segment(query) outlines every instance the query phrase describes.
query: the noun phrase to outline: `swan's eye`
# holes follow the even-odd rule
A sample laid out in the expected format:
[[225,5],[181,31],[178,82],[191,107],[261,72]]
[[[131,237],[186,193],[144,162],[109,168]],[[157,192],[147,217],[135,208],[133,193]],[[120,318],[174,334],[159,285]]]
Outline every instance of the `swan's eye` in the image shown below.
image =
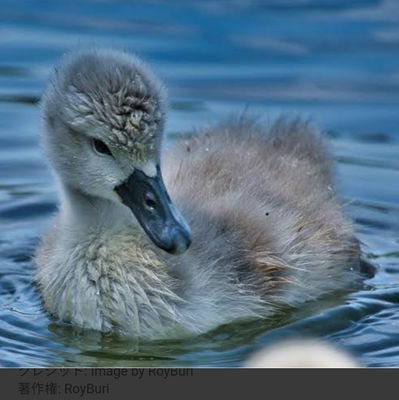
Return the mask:
[[110,150],[106,144],[102,141],[97,139],[93,139],[93,146],[96,152],[101,154],[106,155],[112,156],[112,154]]

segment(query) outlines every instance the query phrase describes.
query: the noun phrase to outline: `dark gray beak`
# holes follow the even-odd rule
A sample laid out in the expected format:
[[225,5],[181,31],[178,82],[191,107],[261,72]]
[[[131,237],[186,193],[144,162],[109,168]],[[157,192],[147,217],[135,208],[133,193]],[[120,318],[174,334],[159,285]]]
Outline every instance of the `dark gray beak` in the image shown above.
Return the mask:
[[175,209],[165,188],[159,167],[158,167],[156,177],[149,177],[139,170],[137,170],[129,177],[127,181],[115,188],[115,190],[121,198],[124,204],[129,207],[144,230],[151,240],[160,248],[170,253],[176,254],[180,254],[187,250],[191,243],[191,232],[189,226],[179,212]]

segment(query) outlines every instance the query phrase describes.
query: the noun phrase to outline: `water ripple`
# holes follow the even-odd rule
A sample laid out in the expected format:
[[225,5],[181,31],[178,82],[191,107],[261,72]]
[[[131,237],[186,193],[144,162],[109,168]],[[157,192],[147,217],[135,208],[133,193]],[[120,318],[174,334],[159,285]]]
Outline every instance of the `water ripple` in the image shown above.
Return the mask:
[[[291,0],[165,1],[106,1],[44,2],[39,9],[35,0],[26,0],[21,8],[12,0],[2,0],[0,17],[0,365],[13,367],[28,366],[240,366],[250,354],[265,345],[288,337],[317,336],[333,342],[352,352],[367,366],[399,366],[399,174],[399,119],[399,3],[394,0],[305,0],[300,2]],[[337,186],[345,201],[345,209],[352,218],[366,257],[378,265],[377,275],[365,281],[365,289],[321,299],[274,321],[256,321],[225,326],[196,338],[145,343],[90,331],[83,331],[50,318],[44,311],[33,281],[35,270],[32,260],[35,248],[56,209],[56,187],[40,153],[39,138],[40,121],[38,103],[49,73],[60,56],[66,51],[77,46],[94,43],[122,47],[142,55],[152,63],[170,90],[171,108],[166,128],[172,142],[183,133],[248,109],[268,120],[281,114],[312,116],[322,128],[330,132],[336,164]]]

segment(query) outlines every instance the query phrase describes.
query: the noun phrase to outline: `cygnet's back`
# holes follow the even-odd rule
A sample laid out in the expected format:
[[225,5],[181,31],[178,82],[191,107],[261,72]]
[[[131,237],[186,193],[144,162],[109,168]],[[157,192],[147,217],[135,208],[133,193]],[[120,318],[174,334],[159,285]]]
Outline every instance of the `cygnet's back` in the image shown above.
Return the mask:
[[290,120],[282,118],[270,126],[255,122],[249,118],[240,118],[217,126],[186,140],[169,153],[165,160],[165,172],[167,185],[176,204],[186,217],[193,232],[193,244],[189,251],[183,255],[185,273],[191,273],[190,264],[202,263],[205,269],[219,269],[225,277],[230,276],[245,288],[252,287],[268,304],[268,313],[287,306],[295,306],[335,290],[347,289],[358,282],[361,259],[358,240],[354,237],[352,226],[346,219],[333,191],[331,158],[327,150],[325,140],[311,124],[298,119]]

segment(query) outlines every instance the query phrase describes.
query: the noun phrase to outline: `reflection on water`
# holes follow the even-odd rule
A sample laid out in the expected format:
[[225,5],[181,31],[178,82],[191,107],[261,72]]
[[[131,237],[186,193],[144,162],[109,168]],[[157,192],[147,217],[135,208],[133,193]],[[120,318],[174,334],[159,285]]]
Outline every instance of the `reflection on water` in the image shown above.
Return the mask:
[[[399,366],[399,182],[399,3],[394,0],[310,0],[295,2],[286,0],[174,1],[92,1],[56,2],[33,0],[21,2],[2,0],[0,17],[0,365],[7,366],[171,366],[240,366],[252,351],[277,339],[311,334],[327,338],[355,353],[363,364],[371,366]],[[56,206],[56,194],[54,182],[41,156],[38,140],[40,126],[38,104],[48,74],[57,59],[66,51],[88,43],[117,46],[139,54],[151,62],[168,86],[171,99],[167,130],[171,141],[192,129],[246,109],[269,120],[282,112],[310,116],[329,132],[337,162],[337,182],[362,243],[365,254],[379,264],[377,276],[365,282],[364,290],[329,298],[307,305],[281,320],[224,326],[208,334],[186,340],[143,343],[76,329],[51,320],[42,310],[40,300],[32,285],[33,266],[31,255]]]

